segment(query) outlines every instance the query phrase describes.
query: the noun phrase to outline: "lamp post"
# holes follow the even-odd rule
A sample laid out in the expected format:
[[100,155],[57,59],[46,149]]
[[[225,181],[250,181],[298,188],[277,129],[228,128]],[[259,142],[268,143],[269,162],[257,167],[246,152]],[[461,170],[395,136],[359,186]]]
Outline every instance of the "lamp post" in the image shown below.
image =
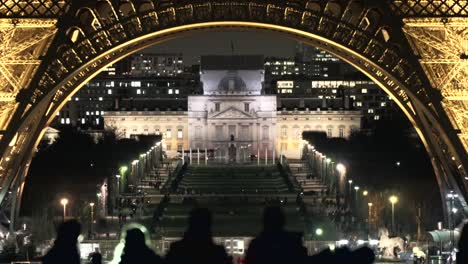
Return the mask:
[[354,188],[355,192],[355,198],[356,208],[357,210],[358,202],[358,193],[360,188],[359,186],[355,186]]
[[62,198],[60,201],[60,202],[63,207],[63,213],[62,218],[63,222],[65,222],[66,214],[66,207],[68,203],[68,199],[66,198]]
[[353,180],[349,179],[351,180],[348,180],[349,186],[349,191],[347,197],[348,195],[348,200],[349,206],[351,206],[352,196],[352,186]]
[[448,200],[449,198],[450,200],[449,217],[448,221],[449,219],[450,238],[451,252],[453,252],[454,246],[454,219],[454,215],[457,211],[457,210],[454,206],[454,202],[455,198],[458,198],[458,194],[454,194],[453,190],[452,192],[451,190],[450,192],[447,196]]
[[95,203],[92,202],[88,205],[90,205],[90,238],[93,238],[94,230],[93,231],[94,215],[94,207]]
[[121,194],[120,193],[120,181],[121,175],[117,175],[115,176],[117,179],[117,195]]
[[371,209],[373,205],[373,203],[369,202],[368,205],[368,235],[370,238],[371,228]]
[[393,195],[391,196],[390,196],[389,200],[392,206],[392,231],[394,235],[395,233],[395,223],[394,210],[394,206],[398,201],[398,197],[394,195]]

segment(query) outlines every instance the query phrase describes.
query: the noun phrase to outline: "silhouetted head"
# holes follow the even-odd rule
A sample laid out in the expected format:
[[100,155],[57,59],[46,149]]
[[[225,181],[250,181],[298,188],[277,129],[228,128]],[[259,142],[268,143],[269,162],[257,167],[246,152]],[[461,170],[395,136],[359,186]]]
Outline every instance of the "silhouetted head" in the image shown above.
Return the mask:
[[75,246],[79,235],[80,235],[81,230],[81,226],[79,222],[75,220],[68,220],[60,225],[58,229],[57,234],[56,244],[69,245],[73,245]]
[[462,229],[462,231],[458,244],[458,248],[462,251],[468,252],[468,222],[466,223],[465,223]]
[[335,249],[334,260],[337,263],[346,263],[351,258],[352,254],[349,248],[347,247],[340,247]]
[[211,236],[212,215],[210,211],[206,208],[198,208],[191,211],[190,214],[189,218],[187,234],[191,236],[202,237]]
[[263,220],[264,230],[268,231],[277,230],[282,230],[284,229],[285,221],[285,216],[282,210],[279,206],[271,206],[264,209]]
[[138,228],[134,228],[127,230],[125,240],[125,247],[133,247],[133,248],[137,247],[146,246],[145,241],[145,236],[143,232]]
[[375,255],[373,251],[368,247],[360,247],[353,252],[353,258],[354,262],[352,263],[366,264],[370,264],[374,263],[375,257]]

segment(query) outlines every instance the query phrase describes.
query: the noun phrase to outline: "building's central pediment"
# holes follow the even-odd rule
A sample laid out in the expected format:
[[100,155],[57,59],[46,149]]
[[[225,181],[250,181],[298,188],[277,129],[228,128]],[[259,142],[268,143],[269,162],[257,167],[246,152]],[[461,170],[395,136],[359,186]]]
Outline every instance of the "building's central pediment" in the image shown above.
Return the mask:
[[215,113],[209,118],[222,119],[246,119],[255,118],[254,116],[250,114],[239,110],[233,107],[231,107],[219,113]]

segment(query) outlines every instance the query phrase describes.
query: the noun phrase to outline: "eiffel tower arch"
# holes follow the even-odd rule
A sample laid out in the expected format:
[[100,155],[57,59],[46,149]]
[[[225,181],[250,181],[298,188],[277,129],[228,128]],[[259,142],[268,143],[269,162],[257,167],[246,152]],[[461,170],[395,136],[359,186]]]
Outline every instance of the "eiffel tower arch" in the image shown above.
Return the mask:
[[62,0],[46,1],[8,0],[0,3],[0,114],[0,202],[2,210],[13,220],[17,216],[26,175],[34,152],[45,129],[68,99],[105,67],[124,57],[155,44],[200,32],[224,30],[274,32],[323,49],[356,67],[381,87],[398,105],[413,125],[424,144],[433,166],[442,197],[446,217],[449,203],[445,197],[450,190],[457,193],[464,210],[468,214],[467,156],[468,142],[468,84],[465,77],[468,72],[468,0],[380,0],[176,0]]

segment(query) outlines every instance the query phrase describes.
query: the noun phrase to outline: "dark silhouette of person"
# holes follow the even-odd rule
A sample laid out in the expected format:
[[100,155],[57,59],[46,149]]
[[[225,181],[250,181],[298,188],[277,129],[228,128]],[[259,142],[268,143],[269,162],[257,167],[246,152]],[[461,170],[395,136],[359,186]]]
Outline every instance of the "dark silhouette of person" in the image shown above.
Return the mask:
[[102,264],[102,256],[100,252],[99,253],[99,248],[95,248],[95,251],[91,253],[90,252],[89,258],[90,260],[90,264]]
[[213,242],[211,229],[212,219],[211,211],[205,208],[197,208],[190,212],[188,227],[182,239],[179,241],[172,243],[165,259],[165,264],[183,264],[192,263],[215,264],[232,264],[232,259],[227,254],[223,246],[217,245]]
[[302,234],[299,233],[289,232],[284,229],[285,223],[285,217],[281,208],[277,206],[272,206],[265,209],[263,217],[263,230],[256,238],[252,240],[246,254],[246,258],[245,259],[247,264],[264,264],[305,263],[307,252],[305,248],[302,244]]
[[52,247],[45,256],[41,258],[43,264],[61,264],[65,263],[70,264],[80,264],[80,257],[79,252],[77,246],[77,239],[80,234],[81,230],[81,226],[79,222],[75,220],[68,220],[60,225],[57,233],[57,237]]
[[364,246],[357,249],[352,252],[352,262],[350,263],[357,264],[370,264],[374,263],[375,259],[375,255],[373,251],[368,247]]
[[459,251],[457,252],[456,259],[457,263],[468,263],[468,223],[465,223],[462,229],[458,244],[458,249]]
[[133,228],[126,231],[125,244],[121,258],[120,264],[158,264],[162,263],[161,258],[156,254],[147,246],[144,233],[138,228]]

